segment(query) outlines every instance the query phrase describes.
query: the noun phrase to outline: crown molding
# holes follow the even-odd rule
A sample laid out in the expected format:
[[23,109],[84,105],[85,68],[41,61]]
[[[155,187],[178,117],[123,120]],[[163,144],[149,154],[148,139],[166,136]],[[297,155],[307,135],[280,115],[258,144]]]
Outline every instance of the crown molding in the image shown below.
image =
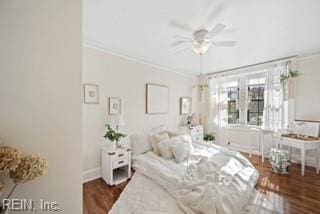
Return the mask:
[[196,74],[192,74],[185,72],[173,70],[169,68],[152,63],[141,59],[124,54],[121,53],[117,51],[112,50],[107,48],[101,43],[96,41],[85,39],[82,44],[83,47],[88,48],[94,49],[111,55],[120,57],[124,59],[142,64],[155,68],[165,71],[174,73],[185,77],[192,78],[196,78],[199,76]]
[[320,52],[316,52],[314,53],[306,54],[298,56],[297,59],[300,60],[312,59],[313,58],[320,57]]

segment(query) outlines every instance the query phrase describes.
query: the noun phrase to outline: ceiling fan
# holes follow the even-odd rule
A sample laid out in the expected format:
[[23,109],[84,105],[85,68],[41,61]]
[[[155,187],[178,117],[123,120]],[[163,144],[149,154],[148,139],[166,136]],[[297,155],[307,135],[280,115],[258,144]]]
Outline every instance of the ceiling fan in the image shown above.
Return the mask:
[[[174,53],[179,53],[185,51],[189,49],[193,49],[198,55],[202,55],[206,53],[211,46],[222,47],[234,47],[237,42],[235,41],[218,41],[214,40],[214,37],[226,29],[226,25],[222,24],[223,23],[216,24],[213,28],[209,29],[203,27],[195,31],[187,25],[181,24],[177,22],[170,22],[169,24],[173,27],[181,29],[190,33],[193,33],[191,38],[183,36],[175,36],[176,41],[171,44],[174,47],[180,48]],[[208,21],[212,21],[213,17],[217,15],[217,13],[221,11],[221,7],[216,10],[212,11],[210,16],[208,17]]]

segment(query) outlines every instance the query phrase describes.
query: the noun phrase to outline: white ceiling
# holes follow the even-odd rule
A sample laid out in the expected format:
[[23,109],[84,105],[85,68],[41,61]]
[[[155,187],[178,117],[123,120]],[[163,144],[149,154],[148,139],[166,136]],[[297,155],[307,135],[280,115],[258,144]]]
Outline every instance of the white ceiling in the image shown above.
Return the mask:
[[[191,50],[177,54],[172,53],[176,50],[170,45],[174,40],[174,35],[191,36],[191,33],[172,27],[169,23],[173,21],[184,23],[196,30],[203,26],[210,28],[219,22],[227,25],[227,30],[217,36],[215,40],[238,40],[236,47],[232,48],[222,48],[212,47],[203,58],[203,73],[213,72],[294,55],[302,55],[320,52],[320,0],[231,0],[223,1],[201,0],[91,0],[84,0],[83,10],[84,14],[83,22],[84,44],[95,46],[145,62],[175,71],[193,74],[199,74],[200,61],[198,56]],[[218,10],[220,7],[221,11],[207,21],[208,17],[212,11]]]

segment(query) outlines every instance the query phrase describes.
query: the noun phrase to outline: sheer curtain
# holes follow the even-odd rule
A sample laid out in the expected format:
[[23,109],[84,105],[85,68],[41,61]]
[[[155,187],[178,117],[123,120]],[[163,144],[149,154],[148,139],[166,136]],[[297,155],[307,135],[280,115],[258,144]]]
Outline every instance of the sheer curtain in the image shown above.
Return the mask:
[[277,133],[282,129],[286,128],[288,121],[288,103],[285,98],[286,97],[286,93],[283,86],[281,82],[281,75],[285,73],[289,68],[287,63],[276,64],[273,68],[268,69],[265,88],[264,96],[265,98],[263,118],[263,123],[262,128],[270,129]]
[[216,134],[216,138],[218,142],[220,142],[220,138],[221,130],[223,127],[227,126],[228,122],[228,108],[227,99],[228,101],[227,93],[227,89],[225,86],[226,82],[226,78],[216,78],[212,77],[209,81],[210,90],[208,94],[208,101],[207,122],[207,127],[209,132],[213,132]]

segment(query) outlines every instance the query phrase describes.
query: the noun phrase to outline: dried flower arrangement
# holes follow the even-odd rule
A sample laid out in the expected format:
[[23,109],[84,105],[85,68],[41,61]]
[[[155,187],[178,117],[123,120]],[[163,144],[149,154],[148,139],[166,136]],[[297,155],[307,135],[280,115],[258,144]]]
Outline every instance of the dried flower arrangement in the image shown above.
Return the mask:
[[[45,174],[47,170],[48,166],[46,159],[35,155],[31,155],[23,156],[20,151],[14,148],[8,146],[0,145],[0,173],[5,175],[9,175],[15,184],[6,198],[9,199],[19,183],[25,183]],[[0,180],[0,195],[2,194],[4,187],[4,183]]]

